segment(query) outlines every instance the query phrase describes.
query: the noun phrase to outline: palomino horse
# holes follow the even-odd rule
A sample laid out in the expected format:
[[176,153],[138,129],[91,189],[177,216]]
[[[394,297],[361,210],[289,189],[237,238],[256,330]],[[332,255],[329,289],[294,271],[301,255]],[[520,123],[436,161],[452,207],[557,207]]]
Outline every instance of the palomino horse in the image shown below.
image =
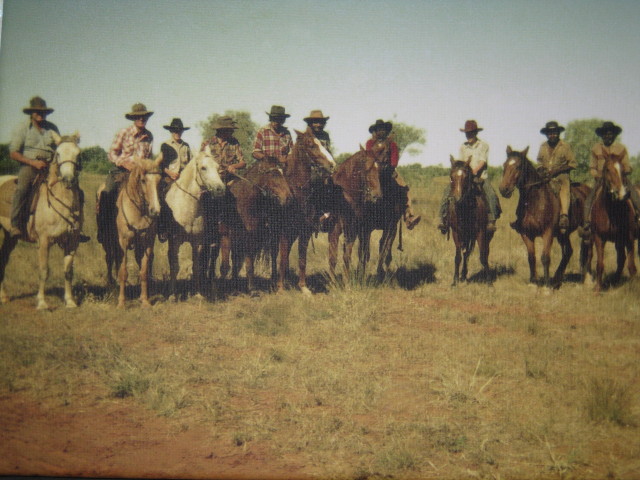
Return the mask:
[[[146,159],[135,159],[135,164],[123,182],[116,201],[117,213],[116,219],[117,245],[113,245],[116,239],[110,231],[102,232],[103,246],[106,252],[110,249],[116,251],[116,264],[119,269],[118,275],[119,287],[118,308],[125,308],[125,289],[128,275],[127,266],[127,251],[133,248],[136,261],[140,270],[140,282],[141,286],[140,299],[142,306],[150,306],[148,298],[148,278],[153,258],[153,249],[157,228],[157,220],[160,210],[158,188],[161,177],[161,170],[158,162]],[[99,223],[98,228],[110,230],[110,225]]]
[[[466,281],[468,269],[468,259],[474,248],[476,241],[478,245],[480,261],[484,278],[488,279],[489,268],[488,261],[490,243],[494,233],[487,231],[488,213],[488,207],[487,202],[480,188],[474,184],[473,172],[470,166],[471,158],[466,161],[455,160],[451,155],[450,159],[451,165],[450,175],[451,195],[453,201],[449,202],[449,215],[452,235],[456,250],[453,283],[454,287],[460,281]],[[462,259],[462,270],[460,273],[460,265]]]
[[[49,272],[48,261],[50,246],[55,243],[64,251],[64,268],[65,288],[64,299],[66,307],[76,307],[72,292],[73,263],[83,222],[83,214],[81,200],[81,192],[78,181],[78,157],[80,150],[78,146],[79,136],[75,134],[71,136],[60,137],[54,134],[55,140],[58,145],[46,179],[39,187],[35,211],[31,214],[27,227],[27,233],[23,239],[32,242],[38,241],[39,251],[39,287],[37,295],[37,309],[49,309],[45,296],[45,285]],[[0,254],[0,302],[5,303],[10,300],[4,289],[4,276],[9,257],[16,245],[18,238],[7,235],[10,228],[10,216],[8,211],[3,211],[0,215],[0,221],[4,234],[4,240]],[[12,198],[16,183],[14,176],[5,176],[0,187],[3,198]]]
[[[517,186],[520,196],[516,213],[520,227],[519,232],[527,249],[530,272],[529,283],[535,283],[537,279],[536,271],[535,238],[542,237],[543,245],[541,260],[544,270],[544,286],[560,286],[567,265],[573,253],[569,235],[582,223],[585,200],[591,188],[583,184],[571,184],[571,204],[569,212],[570,226],[563,235],[558,227],[560,212],[560,202],[558,197],[553,191],[548,179],[543,179],[531,162],[527,159],[528,147],[522,152],[515,151],[508,146],[506,160],[503,167],[503,176],[499,189],[503,197],[509,198]],[[549,275],[550,261],[550,251],[554,237],[558,239],[562,252],[562,258],[552,280]],[[581,263],[586,257],[586,249],[581,248]]]
[[[299,273],[298,286],[305,295],[311,293],[306,284],[306,266],[308,243],[318,221],[313,217],[317,214],[315,207],[310,200],[311,196],[315,194],[313,184],[321,184],[323,178],[328,178],[335,168],[336,164],[332,156],[308,128],[305,132],[296,131],[297,139],[292,150],[286,160],[284,173],[294,198],[289,221],[280,236],[279,247],[280,262],[277,289],[282,291],[289,264],[289,254],[293,243],[298,239]],[[314,182],[314,176],[319,178]]]
[[363,272],[364,260],[368,255],[369,238],[374,227],[372,222],[374,205],[382,198],[379,167],[372,153],[366,151],[360,147],[360,151],[348,158],[345,162],[341,164],[333,175],[333,183],[342,188],[342,200],[335,213],[340,218],[329,233],[329,265],[331,278],[335,280],[335,270],[337,262],[337,253],[340,234],[344,232],[344,246],[343,257],[345,274],[349,275],[352,249],[356,239],[359,239],[359,272]]
[[[232,278],[236,282],[241,269],[246,260],[247,287],[250,293],[255,289],[255,279],[254,266],[256,258],[260,251],[271,252],[272,272],[272,280],[276,280],[274,274],[277,270],[275,248],[281,232],[287,222],[293,198],[289,185],[275,159],[266,159],[252,164],[244,177],[240,177],[232,183],[229,189],[233,198],[222,216],[220,243],[219,249],[221,254],[220,276],[225,279],[229,271],[230,253],[233,254]],[[213,270],[218,251],[214,250],[212,268]]]
[[208,191],[213,199],[222,197],[226,189],[219,173],[219,164],[215,161],[208,144],[203,151],[197,153],[184,169],[177,180],[171,184],[166,194],[165,201],[171,213],[171,219],[168,226],[168,258],[170,270],[171,295],[175,298],[176,294],[176,281],[179,268],[178,252],[183,242],[190,242],[192,249],[192,291],[196,293],[202,292],[205,271],[202,267],[201,256],[205,247],[204,242],[205,214],[201,199],[203,193]]
[[597,255],[595,291],[600,291],[602,286],[604,267],[604,248],[607,241],[614,242],[617,254],[617,267],[614,277],[614,282],[619,281],[626,261],[628,260],[628,271],[630,276],[634,276],[636,272],[634,253],[634,242],[636,234],[635,213],[628,198],[629,192],[623,181],[621,157],[613,155],[607,155],[604,163],[601,186],[596,192],[591,211],[591,225],[593,238]]

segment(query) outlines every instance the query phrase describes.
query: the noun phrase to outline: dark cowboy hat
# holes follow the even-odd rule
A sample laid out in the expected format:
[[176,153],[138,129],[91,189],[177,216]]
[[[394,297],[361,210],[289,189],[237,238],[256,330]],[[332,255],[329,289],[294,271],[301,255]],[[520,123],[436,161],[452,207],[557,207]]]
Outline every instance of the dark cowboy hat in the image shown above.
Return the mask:
[[551,131],[557,130],[559,134],[560,133],[562,132],[566,129],[564,127],[559,125],[557,121],[550,121],[545,124],[545,127],[540,130],[540,133],[546,135]]
[[321,120],[325,122],[331,117],[324,117],[322,111],[320,110],[312,110],[309,115],[309,116],[304,118],[303,120],[308,124],[315,120]]
[[222,116],[217,119],[212,128],[216,130],[223,129],[234,129],[234,130],[239,128],[234,120],[229,116]]
[[282,117],[286,118],[290,117],[290,115],[285,113],[285,108],[281,106],[275,105],[273,105],[270,112],[266,112],[269,117]]
[[620,134],[622,130],[621,127],[620,127],[609,121],[605,121],[602,125],[602,126],[595,129],[595,132],[597,136],[601,137],[603,136],[605,132],[612,131],[614,134],[616,136]]
[[190,129],[190,127],[184,127],[183,124],[182,120],[179,118],[173,118],[170,125],[166,125],[162,127],[172,132],[177,131],[184,131]]
[[132,106],[131,112],[125,114],[125,117],[130,120],[134,120],[137,117],[143,116],[150,117],[155,112],[151,111],[148,111],[145,105],[141,103],[137,103]]
[[369,132],[372,133],[377,130],[380,129],[387,130],[385,131],[390,132],[392,129],[392,123],[390,122],[385,122],[381,119],[377,119],[376,122],[369,127]]
[[47,107],[45,100],[38,96],[36,96],[30,99],[30,106],[23,109],[24,113],[29,115],[35,112],[47,113],[47,114],[51,113],[55,110]]
[[467,120],[465,123],[464,128],[460,129],[461,132],[465,132],[465,133],[474,131],[478,132],[483,130],[483,128],[478,127],[477,122],[474,120]]

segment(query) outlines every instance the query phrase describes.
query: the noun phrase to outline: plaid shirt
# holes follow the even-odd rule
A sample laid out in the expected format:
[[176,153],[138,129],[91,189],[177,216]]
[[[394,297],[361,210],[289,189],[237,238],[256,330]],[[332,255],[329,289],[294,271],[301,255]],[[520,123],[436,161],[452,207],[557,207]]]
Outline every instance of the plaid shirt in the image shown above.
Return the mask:
[[207,145],[209,145],[212,153],[221,166],[228,167],[228,166],[242,162],[244,159],[241,147],[237,139],[233,138],[226,142],[214,135],[210,140],[203,142],[202,149]]
[[278,133],[273,130],[269,124],[257,131],[257,134],[254,146],[254,152],[263,152],[266,156],[277,157],[288,154],[293,149],[293,143],[291,135],[288,129],[282,127],[282,133]]
[[131,164],[134,157],[139,158],[152,158],[152,152],[153,136],[151,132],[146,129],[144,129],[138,133],[135,124],[123,129],[118,132],[110,148],[108,156],[111,162],[120,167],[124,167]]

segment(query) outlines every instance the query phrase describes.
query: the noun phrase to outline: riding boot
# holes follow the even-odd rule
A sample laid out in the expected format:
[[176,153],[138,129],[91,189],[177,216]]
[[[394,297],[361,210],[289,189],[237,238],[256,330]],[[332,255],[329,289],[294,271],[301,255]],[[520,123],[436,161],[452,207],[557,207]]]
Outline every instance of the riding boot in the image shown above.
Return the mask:
[[449,212],[450,192],[451,190],[449,185],[447,185],[443,194],[440,206],[439,214],[441,221],[437,227],[442,234],[445,236],[449,229]]

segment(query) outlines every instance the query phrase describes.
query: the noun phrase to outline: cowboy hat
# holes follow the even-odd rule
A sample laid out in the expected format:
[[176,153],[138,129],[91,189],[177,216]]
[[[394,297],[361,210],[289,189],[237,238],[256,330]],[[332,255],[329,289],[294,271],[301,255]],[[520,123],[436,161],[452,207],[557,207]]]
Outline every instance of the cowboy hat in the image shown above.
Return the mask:
[[312,110],[309,115],[309,116],[303,119],[306,123],[310,123],[314,120],[321,120],[325,122],[331,117],[324,117],[322,111],[320,110]]
[[390,132],[392,128],[392,123],[390,122],[385,122],[381,119],[377,119],[376,122],[369,127],[369,132],[373,134],[373,131],[380,129],[387,130],[385,131]]
[[269,117],[283,117],[287,118],[291,116],[290,115],[285,113],[285,108],[281,106],[275,105],[273,105],[270,112],[266,112]]
[[467,120],[465,123],[464,128],[460,129],[461,132],[465,132],[465,133],[474,131],[478,132],[483,130],[483,128],[479,127],[478,126],[476,121],[474,120]]
[[595,129],[595,132],[597,136],[601,137],[605,134],[604,133],[608,131],[612,131],[614,134],[616,136],[620,134],[622,130],[621,127],[620,127],[609,121],[605,121],[602,125],[602,126]]
[[175,131],[184,131],[190,129],[190,127],[184,127],[183,124],[182,120],[179,118],[173,118],[170,125],[166,125],[162,127],[172,132]]
[[545,127],[540,130],[540,133],[546,135],[551,131],[556,130],[560,133],[564,131],[565,129],[564,127],[559,125],[557,121],[550,121],[545,124]]
[[23,113],[31,115],[29,114],[36,112],[47,113],[51,113],[55,110],[47,107],[45,100],[38,96],[36,96],[30,99],[30,106],[23,109]]
[[237,129],[239,128],[234,120],[229,116],[222,116],[217,119],[214,124],[212,128],[216,130],[223,129]]
[[145,105],[141,103],[137,103],[132,106],[131,112],[125,114],[125,117],[130,120],[134,120],[137,117],[145,116],[148,117],[153,115],[154,111],[148,111]]

